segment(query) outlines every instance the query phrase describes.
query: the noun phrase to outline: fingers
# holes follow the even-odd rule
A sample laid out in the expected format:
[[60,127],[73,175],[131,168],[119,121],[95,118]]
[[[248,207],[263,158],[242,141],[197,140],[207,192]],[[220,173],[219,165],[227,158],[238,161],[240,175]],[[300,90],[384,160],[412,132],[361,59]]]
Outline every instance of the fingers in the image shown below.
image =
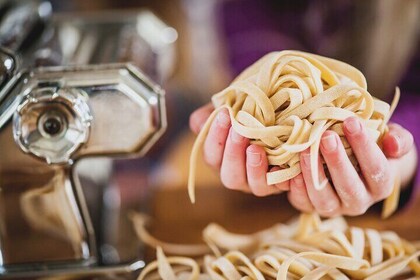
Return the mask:
[[235,132],[231,126],[229,133],[225,146],[221,168],[220,174],[222,183],[226,188],[237,190],[247,191],[250,189],[247,187],[246,162],[246,149],[249,143],[248,139]]
[[318,159],[318,167],[319,177],[321,184],[326,184],[326,186],[320,190],[316,190],[312,178],[312,172],[310,164],[310,155],[309,148],[301,153],[300,158],[302,173],[306,187],[307,192],[310,200],[315,209],[320,215],[328,217],[335,216],[340,214],[340,202],[333,188],[328,182],[323,169],[322,163]]
[[409,152],[412,148],[414,143],[413,136],[410,132],[399,125],[392,122],[389,126],[389,132],[385,134],[382,141],[383,147],[384,152],[386,156],[394,158],[398,158],[403,156]]
[[298,174],[295,178],[291,179],[290,184],[290,190],[288,193],[288,198],[293,207],[303,212],[307,212],[307,213],[315,211],[314,210],[314,209],[307,193],[307,192],[304,180],[302,174]]
[[226,108],[218,113],[215,119],[211,125],[206,139],[204,143],[204,147],[203,149],[205,162],[216,169],[220,168],[222,162],[224,149],[231,125],[230,117]]
[[361,122],[356,117],[350,117],[343,122],[344,130],[345,135],[358,161],[369,191],[375,201],[383,199],[390,195],[394,182],[394,176],[387,160],[384,154],[376,143],[370,138]]
[[190,127],[192,131],[196,134],[198,134],[205,122],[208,118],[211,113],[214,109],[213,105],[210,103],[201,107],[193,112],[190,117],[189,122]]
[[248,184],[253,194],[257,196],[265,196],[281,192],[276,186],[270,185],[272,186],[267,185],[266,175],[268,168],[268,162],[267,157],[265,151],[262,147],[255,145],[250,145],[246,150],[246,171]]
[[353,166],[347,155],[343,145],[340,140],[338,134],[332,131],[326,131],[323,135],[321,141],[321,152],[329,171],[333,183],[340,200],[344,214],[351,215],[360,215],[364,213],[371,204],[371,198],[366,188],[359,175]]

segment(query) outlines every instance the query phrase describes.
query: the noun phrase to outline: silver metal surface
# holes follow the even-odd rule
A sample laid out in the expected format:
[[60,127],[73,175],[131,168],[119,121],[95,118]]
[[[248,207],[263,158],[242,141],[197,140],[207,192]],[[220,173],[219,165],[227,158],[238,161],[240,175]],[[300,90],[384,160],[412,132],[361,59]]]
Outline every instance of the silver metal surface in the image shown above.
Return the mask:
[[[95,155],[122,156],[143,155],[159,137],[166,127],[163,91],[131,65],[103,65],[97,66],[43,68],[29,73],[23,73],[5,99],[13,99],[7,109],[14,112],[15,117],[4,120],[0,135],[0,144],[3,148],[0,161],[0,233],[2,264],[4,272],[23,271],[40,267],[78,267],[91,265],[96,259],[95,245],[92,236],[92,227],[78,183],[72,170],[72,165],[82,158]],[[45,121],[55,117],[60,119],[62,126],[55,135],[49,135],[44,126]],[[50,246],[54,246],[54,250],[47,250],[44,246],[47,242]]]
[[92,117],[88,104],[88,96],[84,91],[73,88],[61,88],[54,86],[55,87],[38,88],[30,89],[30,92],[23,97],[14,115],[14,139],[24,152],[29,153],[41,158],[45,159],[47,163],[67,163],[74,152],[88,139]]
[[[47,1],[27,1],[20,2],[6,1],[0,5],[0,250],[0,279],[132,279],[145,263],[134,259],[138,256],[137,247],[122,253],[116,244],[115,236],[126,236],[118,231],[118,227],[107,228],[97,223],[99,218],[89,213],[85,196],[92,188],[100,196],[104,194],[110,195],[112,190],[103,179],[97,178],[101,186],[88,185],[82,174],[94,173],[95,167],[110,161],[98,158],[111,157],[125,158],[144,156],[166,129],[166,120],[163,90],[150,79],[161,81],[170,74],[173,60],[173,43],[176,38],[176,31],[166,25],[150,12],[132,13],[128,16],[113,14],[94,16],[59,16],[50,21],[51,7]],[[97,211],[111,215],[119,209],[104,209],[110,205],[104,203]],[[106,224],[109,218],[101,216],[102,223]],[[113,192],[114,199],[118,199],[118,194]]]
[[0,48],[0,86],[2,86],[11,78],[15,71],[17,67],[16,57],[10,52],[8,50]]
[[89,279],[112,280],[124,280],[135,279],[136,275],[140,269],[142,269],[146,264],[142,261],[136,261],[125,265],[113,266],[101,266],[69,269],[68,267],[64,269],[46,270],[32,270],[17,272],[1,278],[4,279],[34,280],[36,279],[49,280],[79,280],[83,279],[85,280]]

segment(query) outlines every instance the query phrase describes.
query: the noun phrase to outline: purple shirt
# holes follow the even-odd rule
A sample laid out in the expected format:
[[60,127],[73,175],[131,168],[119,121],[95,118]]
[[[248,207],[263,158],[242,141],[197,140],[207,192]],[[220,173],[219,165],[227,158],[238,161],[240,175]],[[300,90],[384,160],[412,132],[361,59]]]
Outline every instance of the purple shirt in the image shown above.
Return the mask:
[[[308,1],[304,0],[288,1],[244,0],[239,1],[231,0],[222,2],[220,9],[220,16],[221,28],[224,34],[230,64],[232,68],[233,74],[237,75],[245,68],[267,53],[284,49],[293,49],[311,52],[332,57],[336,56],[340,44],[334,44],[335,40],[343,39],[343,33],[352,23],[354,16],[354,8],[351,0],[327,1]],[[402,91],[400,102],[392,118],[393,121],[401,124],[413,134],[418,151],[420,151],[420,127],[417,123],[420,119],[420,44],[409,68],[399,85]],[[420,176],[416,176],[415,183],[417,189],[420,184]]]

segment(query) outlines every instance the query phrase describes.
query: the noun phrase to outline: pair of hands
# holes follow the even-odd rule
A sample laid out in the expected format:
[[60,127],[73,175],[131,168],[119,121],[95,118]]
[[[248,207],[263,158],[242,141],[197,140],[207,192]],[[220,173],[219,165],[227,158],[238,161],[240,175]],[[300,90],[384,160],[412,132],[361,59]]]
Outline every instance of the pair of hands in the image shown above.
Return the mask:
[[[302,173],[288,181],[273,185],[267,185],[266,178],[267,171],[276,171],[278,167],[269,168],[268,162],[264,149],[257,145],[250,145],[249,139],[245,138],[238,134],[232,129],[229,115],[227,110],[222,110],[216,117],[211,126],[203,148],[205,161],[213,168],[220,171],[220,178],[225,188],[252,193],[257,196],[265,196],[288,191],[288,199],[294,207],[304,212],[317,212],[321,215],[327,217],[342,215],[361,215],[373,204],[388,197],[392,191],[396,174],[395,163],[410,151],[413,147],[413,135],[397,124],[389,124],[389,131],[383,138],[383,150],[370,138],[363,124],[356,118],[349,118],[344,121],[343,126],[345,135],[356,157],[363,176],[360,176],[350,161],[347,155],[338,135],[332,131],[327,131],[322,135],[320,151],[328,169],[333,185],[329,182],[323,190],[315,190],[311,175],[310,158],[309,148],[300,154],[300,162]],[[193,132],[198,133],[214,108],[209,104],[196,110],[190,117],[190,126]],[[326,181],[326,176],[319,159],[319,176],[320,182]]]

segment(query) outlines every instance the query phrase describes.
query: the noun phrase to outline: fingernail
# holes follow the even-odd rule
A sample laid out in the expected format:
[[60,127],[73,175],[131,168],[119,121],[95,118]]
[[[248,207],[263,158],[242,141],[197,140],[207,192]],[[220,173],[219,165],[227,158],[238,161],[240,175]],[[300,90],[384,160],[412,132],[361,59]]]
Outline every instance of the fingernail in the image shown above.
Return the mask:
[[310,155],[309,153],[305,153],[303,156],[303,161],[305,166],[310,166]]
[[395,152],[398,153],[400,151],[401,147],[401,137],[400,139],[399,135],[393,135],[393,136],[395,143],[396,148]]
[[232,129],[231,130],[231,138],[234,143],[241,143],[243,141],[244,137],[239,134]]
[[220,126],[225,128],[229,127],[231,122],[230,121],[230,116],[225,112],[219,112],[217,115],[217,122]]
[[254,166],[255,167],[260,166],[261,162],[262,162],[262,158],[260,153],[248,152],[247,150],[247,161],[250,166]]
[[344,125],[348,133],[349,132],[350,134],[354,134],[360,131],[361,129],[361,122],[356,118],[349,118],[344,121]]
[[327,135],[322,137],[322,139],[321,143],[322,147],[325,151],[330,152],[334,151],[337,147],[337,140],[334,134],[329,134]]

